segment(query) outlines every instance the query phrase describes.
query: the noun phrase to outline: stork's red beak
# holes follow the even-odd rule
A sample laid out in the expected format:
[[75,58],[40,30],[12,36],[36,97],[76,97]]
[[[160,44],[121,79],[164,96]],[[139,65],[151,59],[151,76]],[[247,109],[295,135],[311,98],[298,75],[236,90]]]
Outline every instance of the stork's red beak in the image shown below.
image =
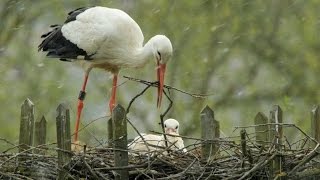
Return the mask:
[[164,79],[166,67],[166,64],[162,64],[158,62],[157,72],[157,76],[159,84],[158,89],[157,107],[160,108],[161,106],[162,98],[164,83]]

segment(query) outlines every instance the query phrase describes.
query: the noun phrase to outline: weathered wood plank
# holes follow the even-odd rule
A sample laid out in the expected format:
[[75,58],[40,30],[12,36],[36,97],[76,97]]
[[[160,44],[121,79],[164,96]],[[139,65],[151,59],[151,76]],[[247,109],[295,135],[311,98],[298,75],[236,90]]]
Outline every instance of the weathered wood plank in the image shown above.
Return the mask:
[[59,170],[58,179],[66,179],[68,174],[63,168],[63,166],[69,163],[71,158],[71,153],[67,153],[71,151],[71,143],[70,122],[70,115],[69,110],[64,104],[60,104],[57,109],[56,123],[57,131],[57,136],[58,156],[58,162]]
[[212,140],[216,140],[220,135],[220,131],[219,122],[214,119],[214,113],[212,109],[208,106],[206,106],[201,112],[200,116],[201,120],[201,138],[206,141],[202,145],[201,150],[202,158],[209,160],[207,161],[214,159],[219,148],[219,144],[217,143],[213,143]]
[[[34,105],[31,101],[30,99],[26,99],[21,106],[21,112],[19,141],[19,152],[30,153],[32,153],[32,150],[30,150],[31,146],[33,146],[34,116]],[[18,157],[19,165],[18,170],[19,168],[20,173],[23,174],[28,175],[30,168],[23,165],[28,158],[28,157],[22,155]]]
[[[276,150],[277,150],[280,154],[282,150],[281,145],[282,147],[282,142],[283,132],[282,127],[283,126],[275,124],[277,125],[271,125],[270,132],[270,139],[271,139],[275,140],[273,142]],[[282,114],[282,109],[277,105],[276,104],[270,112],[270,123],[283,123]],[[279,155],[278,154],[272,162],[272,174],[274,175],[282,173],[282,156]],[[282,179],[281,177],[278,179]]]
[[[35,127],[34,142],[34,146],[37,147],[34,151],[37,155],[38,154],[44,155],[46,152],[46,148],[47,147],[41,146],[46,144],[46,130],[47,132],[46,125],[47,123],[45,118],[43,115],[40,119],[35,122]],[[35,167],[31,172],[31,177],[35,179],[46,179],[46,172],[50,171],[48,169]]]
[[[317,105],[313,107],[311,111],[311,133],[312,137],[316,139],[319,143],[320,141],[320,114],[319,105]],[[316,147],[316,143],[315,142],[313,146]]]
[[112,119],[111,117],[108,121],[108,145],[109,147],[113,147],[113,124]]
[[[128,158],[127,143],[128,145],[127,138],[127,125],[126,114],[125,110],[121,105],[117,105],[113,110],[112,115],[112,122],[113,132],[114,146],[113,144],[114,150],[115,148],[114,153],[115,167],[119,167],[128,166]],[[129,178],[129,174],[127,169],[123,170],[116,170],[115,180],[126,180]]]
[[[260,145],[265,146],[269,144],[267,143],[271,140],[268,139],[268,126],[266,125],[264,126],[256,126],[255,129],[256,143]],[[258,112],[254,119],[255,126],[256,125],[267,124],[268,122],[268,118],[263,113],[259,112]]]
[[247,155],[246,135],[246,130],[244,129],[243,128],[240,132],[241,145],[242,157],[241,155],[242,160],[241,167],[243,168],[245,166],[245,162]]
[[243,128],[240,132],[241,144],[241,146],[243,157],[246,157],[247,155],[247,149],[246,145],[247,147],[246,142],[246,130],[244,129]]
[[[26,99],[23,103],[21,107],[21,114],[20,125],[19,144],[20,144],[19,148],[19,152],[25,151],[26,150],[30,148],[33,144],[33,140],[34,122],[34,105],[31,101],[30,99]],[[29,152],[27,153],[31,153],[33,152]]]
[[[34,137],[35,142],[35,146],[38,146],[46,144],[46,123],[47,123],[45,118],[43,115],[42,117],[39,121],[35,122],[35,139]],[[35,152],[38,154],[45,154],[45,151],[40,147],[36,149],[35,148]]]

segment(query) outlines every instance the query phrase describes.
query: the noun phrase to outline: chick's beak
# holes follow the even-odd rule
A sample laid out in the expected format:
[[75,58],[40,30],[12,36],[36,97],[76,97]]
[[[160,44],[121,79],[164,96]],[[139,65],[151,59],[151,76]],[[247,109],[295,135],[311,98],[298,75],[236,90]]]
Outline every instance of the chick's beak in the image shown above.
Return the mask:
[[162,64],[158,62],[157,73],[158,83],[159,81],[158,89],[157,106],[159,109],[161,106],[162,98],[164,83],[164,79],[166,67],[166,64]]
[[166,134],[171,134],[176,133],[176,129],[172,128],[167,128],[165,131]]

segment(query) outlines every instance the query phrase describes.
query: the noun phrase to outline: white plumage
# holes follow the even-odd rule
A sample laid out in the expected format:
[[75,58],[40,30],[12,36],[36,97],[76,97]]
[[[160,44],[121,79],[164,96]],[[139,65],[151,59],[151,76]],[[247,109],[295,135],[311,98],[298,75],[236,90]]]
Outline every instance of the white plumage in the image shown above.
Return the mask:
[[[143,134],[142,132],[141,136],[143,137],[144,141],[142,140],[140,136],[135,137],[133,141],[128,145],[128,149],[135,150],[133,151],[139,153],[143,154],[148,152],[152,152],[156,151],[162,147],[163,147],[163,142],[162,144],[163,138],[164,137],[160,136],[151,134]],[[147,145],[144,143],[145,141],[147,144]]]
[[157,76],[159,82],[157,104],[160,108],[164,83],[164,78],[166,67],[166,63],[171,59],[172,53],[172,45],[169,39],[163,35],[157,35],[153,37],[143,46],[144,37],[140,28],[136,22],[127,14],[121,10],[96,6],[98,7],[80,8],[69,13],[67,18],[63,25],[52,25],[53,30],[41,36],[45,38],[39,46],[39,50],[47,51],[47,57],[58,58],[63,61],[77,61],[81,63],[85,69],[85,76],[79,98],[75,136],[75,141],[77,141],[79,123],[85,95],[85,91],[89,74],[92,68],[101,68],[114,74],[111,96],[109,107],[111,112],[116,103],[115,99],[116,95],[117,77],[120,68],[125,67],[141,67],[146,64],[149,59],[154,59],[157,65]]
[[[130,149],[132,153],[144,154],[151,153],[152,153],[156,151],[162,152],[161,151],[165,150],[166,147],[164,135],[142,134],[143,139],[139,136],[138,136],[128,145],[128,149]],[[170,135],[166,135],[168,144],[168,147],[170,147],[170,150],[177,150],[185,152],[187,152],[187,151],[184,147],[184,143],[181,137],[179,137],[179,123],[177,120],[173,119],[167,119],[164,123],[165,129],[165,133]],[[172,135],[174,136],[169,136]]]
[[138,67],[153,57],[152,51],[149,51],[148,58],[141,57],[142,53],[144,37],[140,28],[136,22],[131,17],[121,10],[102,7],[94,7],[87,10],[77,16],[75,21],[72,21],[62,26],[61,31],[64,37],[69,40],[80,48],[84,50],[89,54],[93,54],[94,61],[89,61],[90,64],[104,64],[106,60],[111,66],[120,66],[116,68],[124,67]]

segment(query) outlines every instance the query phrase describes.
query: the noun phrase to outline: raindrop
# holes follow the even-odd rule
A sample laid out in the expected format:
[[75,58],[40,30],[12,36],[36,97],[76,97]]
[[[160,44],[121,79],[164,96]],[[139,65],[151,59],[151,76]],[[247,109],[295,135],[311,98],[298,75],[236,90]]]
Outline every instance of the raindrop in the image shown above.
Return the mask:
[[229,48],[224,48],[223,51],[223,53],[227,53],[229,50]]
[[37,66],[39,67],[43,67],[44,65],[44,63],[38,63]]
[[63,87],[64,85],[64,83],[63,82],[59,82],[59,84],[57,88],[59,89]]
[[244,92],[243,88],[242,90],[237,91],[236,95],[239,97],[243,96],[245,92]]
[[214,32],[217,28],[217,26],[212,26],[210,29],[211,32]]
[[185,27],[183,31],[185,32],[189,30],[190,28],[190,26],[186,26],[188,27]]
[[208,62],[208,58],[206,56],[204,59],[203,57],[203,62],[206,63]]
[[156,11],[155,9],[153,13],[155,14],[160,13],[160,9],[157,9]]

